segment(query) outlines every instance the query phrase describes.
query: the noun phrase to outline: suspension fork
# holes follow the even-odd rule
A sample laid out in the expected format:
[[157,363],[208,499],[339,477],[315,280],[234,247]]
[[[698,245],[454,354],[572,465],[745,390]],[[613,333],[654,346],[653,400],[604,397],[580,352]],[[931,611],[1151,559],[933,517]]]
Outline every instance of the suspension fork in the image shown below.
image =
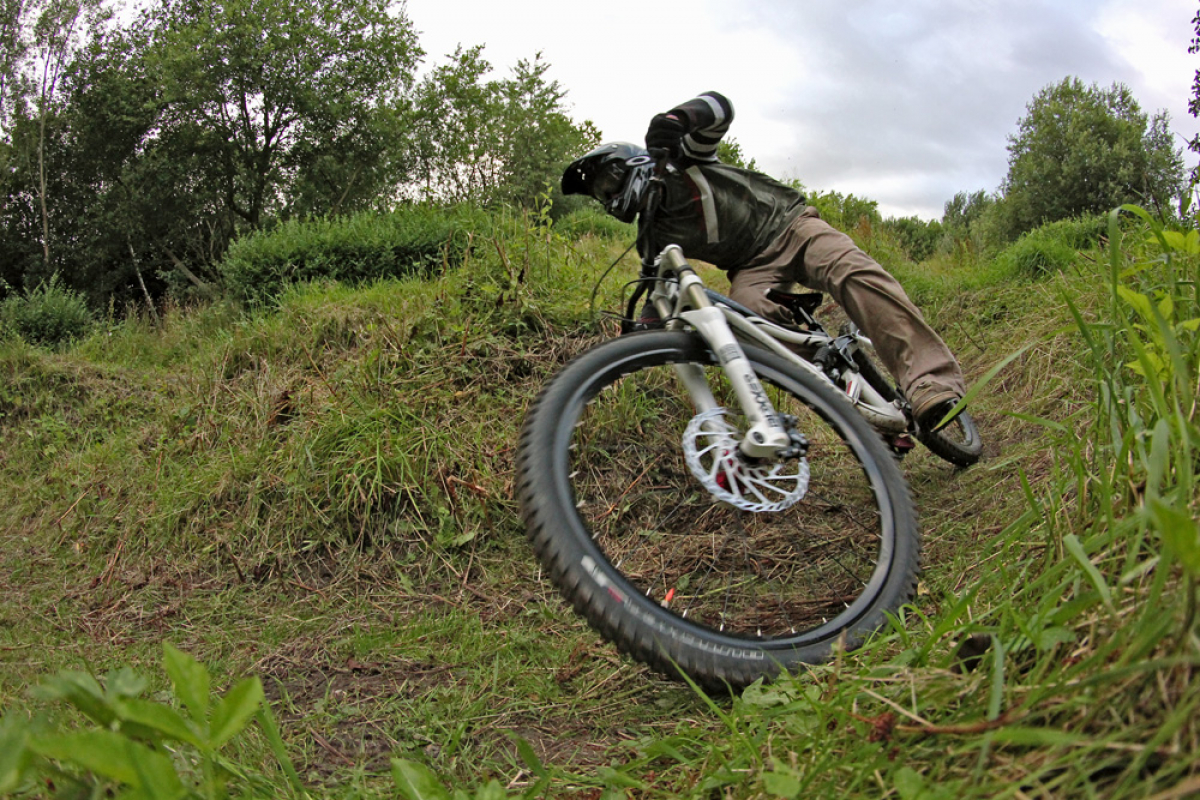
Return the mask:
[[[751,459],[775,459],[783,452],[792,453],[796,445],[783,419],[775,409],[738,341],[731,330],[723,312],[709,300],[702,280],[684,258],[681,248],[671,244],[662,252],[659,270],[660,285],[666,273],[673,272],[679,279],[679,306],[689,310],[681,311],[659,307],[662,318],[680,317],[696,329],[709,346],[733,388],[741,408],[750,424],[739,446],[743,455]],[[675,367],[699,413],[718,407],[701,367],[693,364],[682,364]],[[667,298],[656,291],[654,297],[656,303],[667,304]]]

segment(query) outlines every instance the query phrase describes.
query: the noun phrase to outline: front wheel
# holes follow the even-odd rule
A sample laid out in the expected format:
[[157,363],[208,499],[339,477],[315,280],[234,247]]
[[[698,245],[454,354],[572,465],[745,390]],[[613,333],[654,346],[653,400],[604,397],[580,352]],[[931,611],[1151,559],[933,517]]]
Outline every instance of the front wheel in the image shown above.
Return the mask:
[[700,336],[683,332],[654,331],[626,336],[601,344],[572,363],[551,382],[531,408],[522,433],[517,460],[517,491],[529,537],[551,580],[589,623],[624,652],[668,675],[686,675],[708,688],[740,687],[800,664],[824,661],[838,643],[853,648],[912,595],[918,569],[919,535],[906,483],[881,441],[841,394],[764,350],[746,351],[779,414],[790,415],[806,441],[807,489],[802,499],[778,511],[751,513],[717,500],[693,475],[685,461],[682,439],[696,414],[672,367],[686,363],[701,366],[732,427],[745,430],[730,386]]

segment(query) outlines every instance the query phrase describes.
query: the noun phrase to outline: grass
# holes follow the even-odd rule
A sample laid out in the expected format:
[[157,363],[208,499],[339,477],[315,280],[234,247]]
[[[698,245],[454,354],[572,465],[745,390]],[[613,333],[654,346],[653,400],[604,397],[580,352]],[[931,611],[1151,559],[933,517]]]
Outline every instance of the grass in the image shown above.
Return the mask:
[[[205,661],[222,690],[248,675],[260,676],[301,781],[314,796],[396,797],[391,758],[428,767],[406,774],[471,791],[594,797],[1182,797],[1200,789],[1200,696],[1188,691],[1199,659],[1188,521],[1195,519],[1194,453],[1195,253],[1143,242],[1153,230],[1135,227],[1107,251],[1084,252],[1071,270],[1035,281],[994,266],[938,261],[895,268],[975,380],[1015,351],[1023,351],[984,391],[974,409],[986,441],[984,461],[958,472],[919,450],[904,461],[925,534],[925,572],[917,601],[869,646],[790,679],[717,702],[623,660],[570,613],[542,578],[524,541],[511,497],[512,449],[523,408],[549,374],[601,335],[590,319],[588,291],[621,248],[606,238],[562,239],[517,226],[472,250],[467,265],[430,280],[385,281],[353,290],[326,284],[293,289],[272,312],[247,316],[220,304],[170,311],[158,325],[133,319],[58,351],[0,342],[0,660],[0,711],[73,716],[29,695],[28,688],[63,667],[96,673],[128,664],[151,680],[151,696],[163,698],[162,643],[169,642]],[[238,743],[235,758],[285,782],[265,736],[253,732]],[[618,306],[611,279],[598,307]]]

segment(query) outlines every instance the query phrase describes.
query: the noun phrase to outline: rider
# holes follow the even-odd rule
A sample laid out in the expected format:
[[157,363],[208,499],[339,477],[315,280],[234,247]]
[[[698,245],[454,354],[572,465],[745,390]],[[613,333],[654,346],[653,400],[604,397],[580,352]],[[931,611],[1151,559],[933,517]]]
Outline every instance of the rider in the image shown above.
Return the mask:
[[[708,92],[654,117],[645,136],[647,148],[666,150],[671,160],[663,175],[664,194],[648,236],[638,237],[652,253],[669,243],[678,244],[687,256],[710,263],[729,272],[730,298],[773,322],[792,324],[791,311],[767,297],[768,289],[786,290],[799,283],[832,296],[873,343],[881,360],[898,382],[923,430],[934,430],[965,393],[964,380],[957,361],[895,279],[845,235],[823,221],[798,190],[758,172],[727,165],[717,160],[716,149],[734,117],[731,102],[719,93]],[[645,204],[654,165],[646,149],[625,142],[604,144],[570,164],[561,179],[564,194],[587,194],[603,203],[608,214],[630,223]]]

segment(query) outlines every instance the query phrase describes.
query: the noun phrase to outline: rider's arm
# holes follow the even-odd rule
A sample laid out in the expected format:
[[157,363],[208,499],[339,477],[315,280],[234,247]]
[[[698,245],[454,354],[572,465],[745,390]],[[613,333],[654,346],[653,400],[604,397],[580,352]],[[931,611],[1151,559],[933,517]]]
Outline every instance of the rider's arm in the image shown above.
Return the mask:
[[648,147],[663,147],[672,150],[672,154],[695,161],[706,162],[715,161],[718,144],[727,131],[734,116],[732,103],[718,92],[706,92],[662,114],[656,115],[651,122],[646,138]]

